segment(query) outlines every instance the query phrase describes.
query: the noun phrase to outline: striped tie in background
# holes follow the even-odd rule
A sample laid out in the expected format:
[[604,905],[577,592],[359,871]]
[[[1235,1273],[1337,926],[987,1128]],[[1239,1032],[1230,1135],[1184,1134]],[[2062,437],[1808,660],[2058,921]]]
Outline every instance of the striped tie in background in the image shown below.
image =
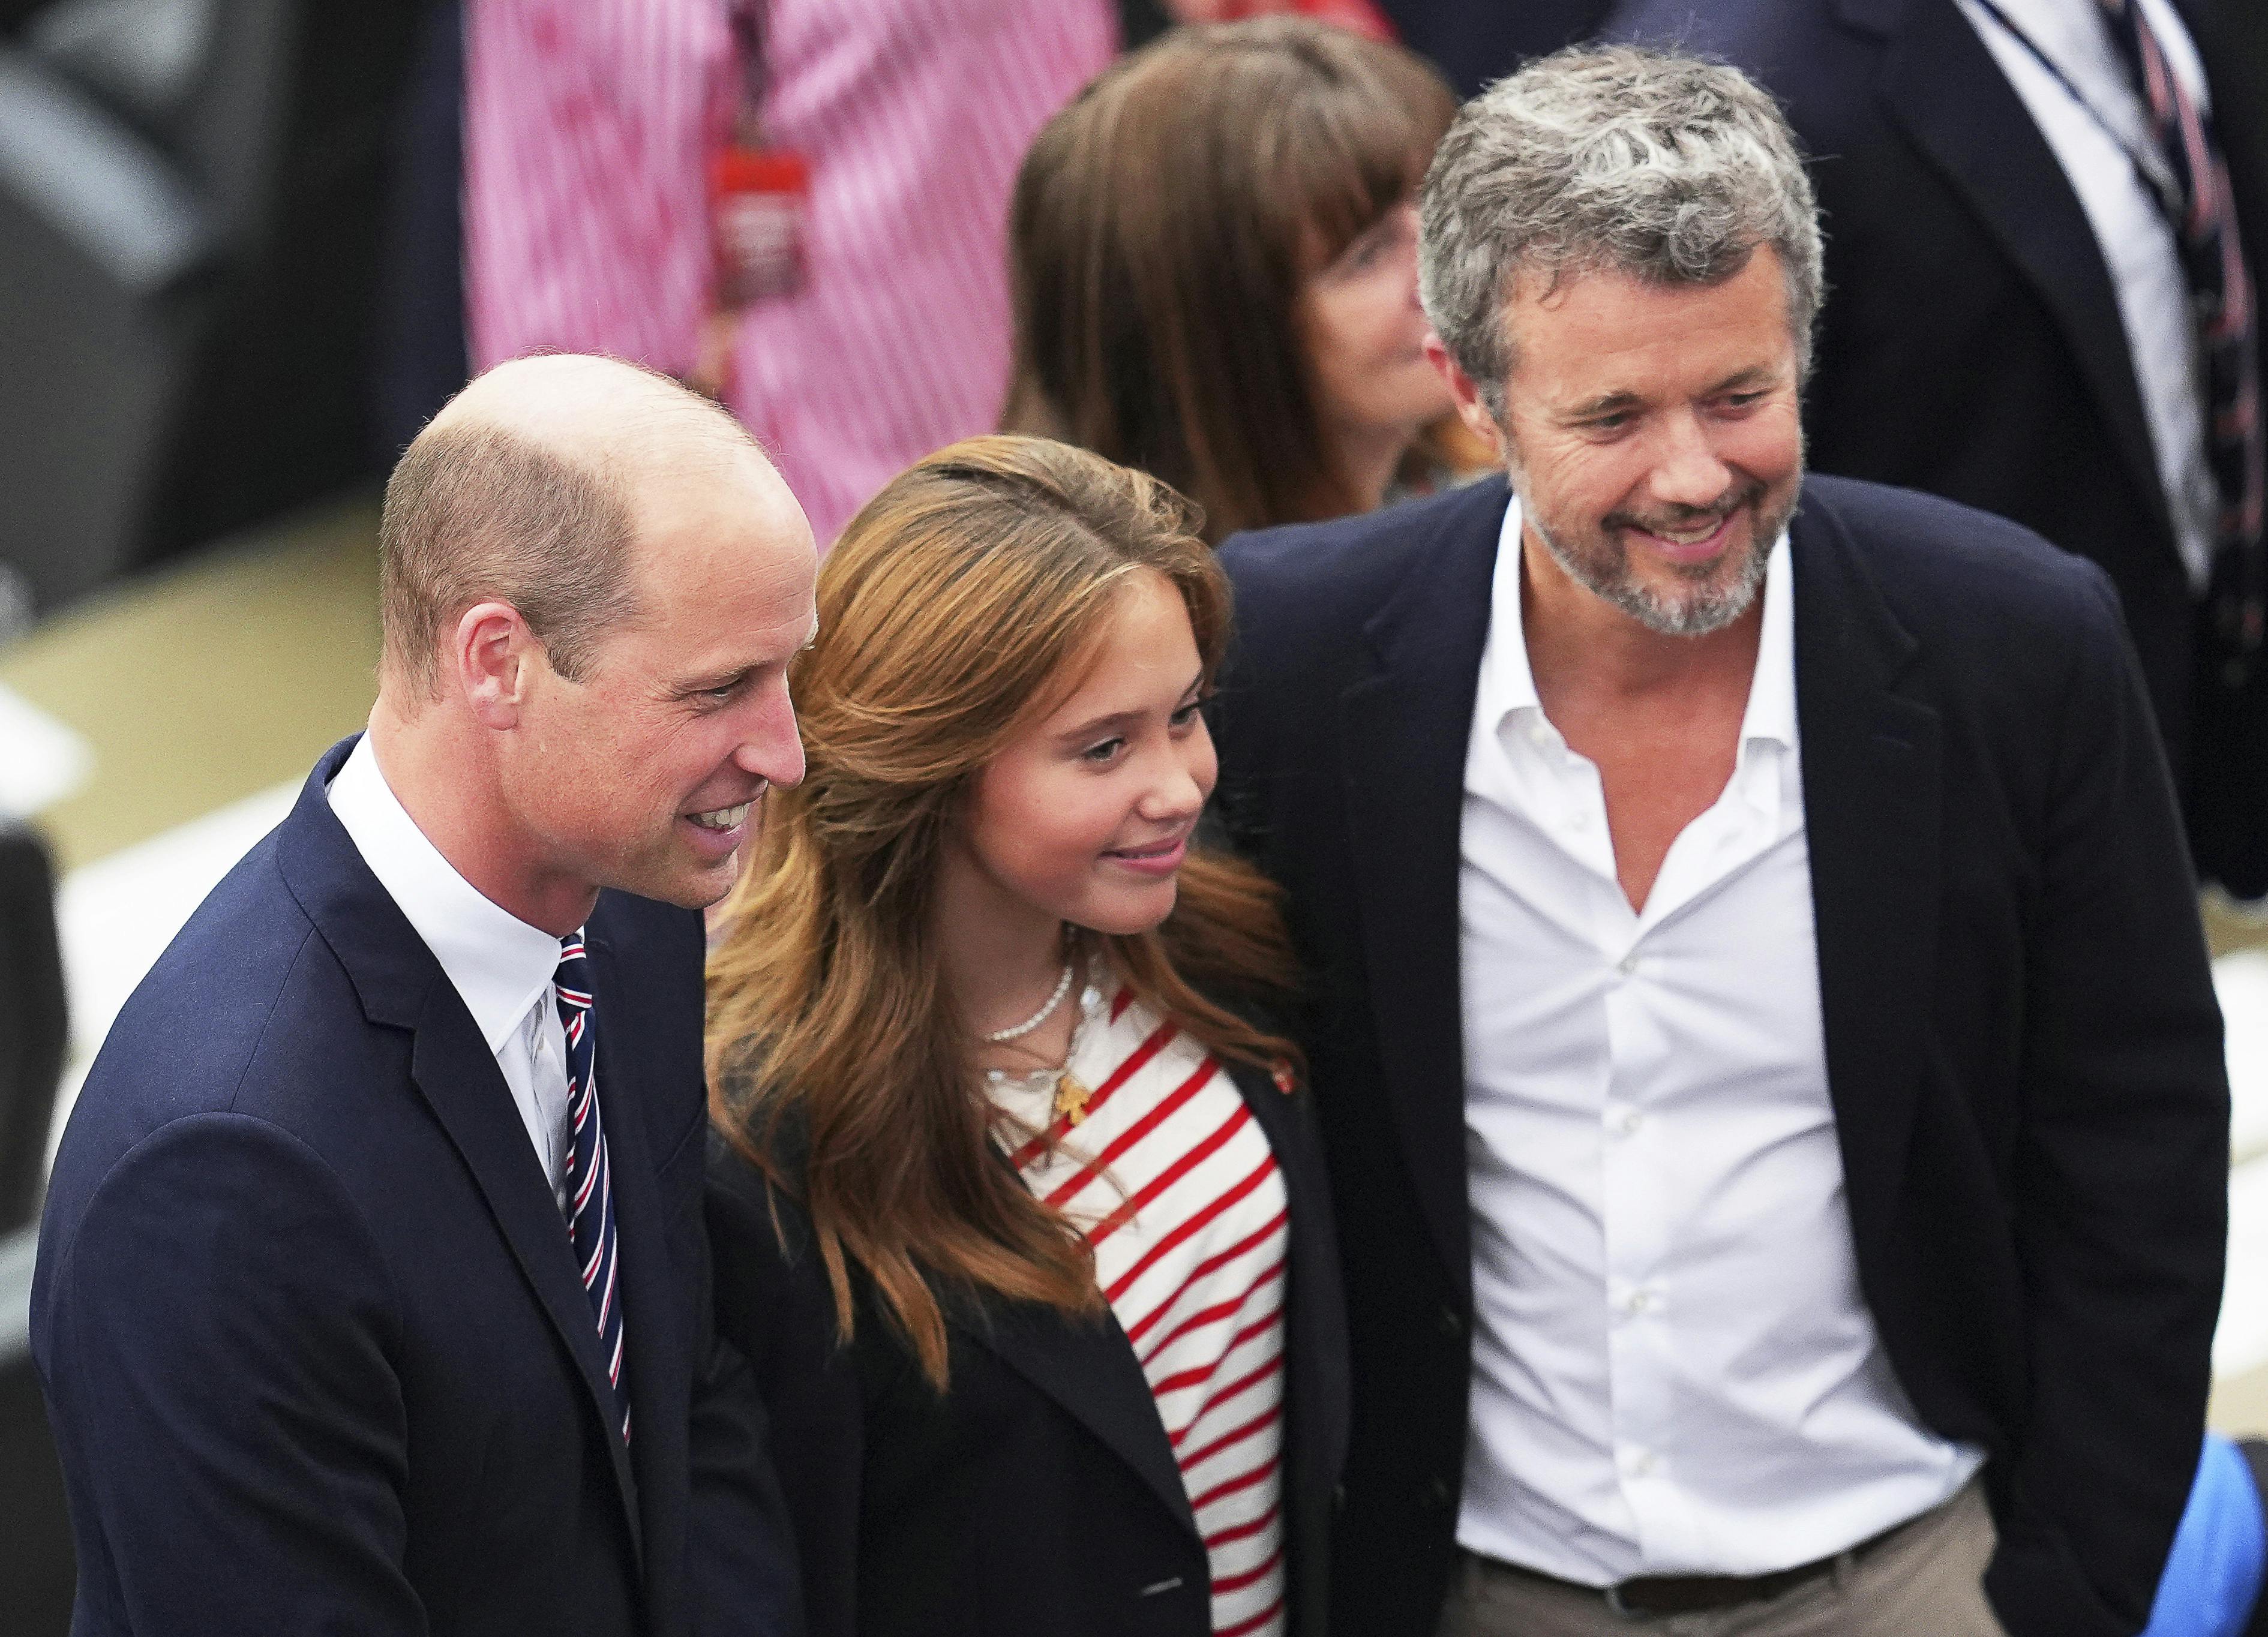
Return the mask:
[[2257,659],[2268,616],[2268,547],[2264,547],[2264,434],[2260,401],[2258,322],[2252,281],[2244,262],[2226,167],[2209,119],[2170,70],[2161,46],[2137,0],[2100,0],[2114,42],[2137,80],[2174,185],[2164,200],[2191,288],[2204,376],[2208,450],[2222,499],[2210,598],[2213,633],[2220,644],[2221,679],[2233,689],[2242,686]]

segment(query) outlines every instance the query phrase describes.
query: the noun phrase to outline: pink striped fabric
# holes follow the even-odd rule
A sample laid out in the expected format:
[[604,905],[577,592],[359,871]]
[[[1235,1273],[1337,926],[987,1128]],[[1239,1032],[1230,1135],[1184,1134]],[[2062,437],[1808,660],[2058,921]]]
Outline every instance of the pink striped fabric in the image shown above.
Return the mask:
[[[768,136],[812,159],[806,290],[749,310],[734,346],[733,408],[779,459],[823,544],[889,476],[932,448],[992,426],[1005,390],[1009,338],[1005,245],[1006,205],[1017,166],[1038,127],[1112,57],[1116,12],[1107,0],[767,0]],[[725,139],[741,92],[726,0],[471,0],[467,75],[465,213],[468,339],[476,368],[539,349],[604,351],[681,375],[695,365],[711,281],[704,180],[709,154]]]
[[[1023,1144],[1013,1158],[1033,1189],[1081,1225],[1094,1249],[1098,1277],[1148,1379],[1207,1548],[1211,1576],[1213,1631],[1220,1637],[1273,1636],[1285,1628],[1280,1480],[1283,1405],[1283,1304],[1288,1239],[1287,1198],[1268,1141],[1232,1082],[1208,1054],[1122,990],[1112,1002],[1091,1006],[1072,1068],[1094,1090],[1079,1127],[1057,1127]],[[1035,1132],[1047,1117],[1052,1091],[995,1087],[1005,1112]]]

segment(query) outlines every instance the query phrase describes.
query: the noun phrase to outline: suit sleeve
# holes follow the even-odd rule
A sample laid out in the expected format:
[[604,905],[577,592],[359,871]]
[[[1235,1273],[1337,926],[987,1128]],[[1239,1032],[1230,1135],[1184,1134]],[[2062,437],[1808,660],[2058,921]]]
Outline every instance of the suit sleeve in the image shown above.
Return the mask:
[[2001,1539],[1986,1589],[2013,1637],[2118,1637],[2141,1629],[2198,1462],[2222,1277],[2227,1209],[2228,1105],[2221,1029],[2180,825],[2149,707],[2107,582],[2088,569],[2076,620],[2080,640],[2064,701],[2047,801],[2029,956],[2021,1112],[2013,1178],[2016,1238],[2024,1276],[2030,1400],[2001,1488]]
[[400,1320],[391,1281],[359,1213],[326,1164],[285,1131],[246,1115],[206,1112],[165,1127],[127,1154],[97,1190],[56,1266],[47,1304],[42,1371],[71,1481],[70,1501],[83,1557],[100,1557],[110,1571],[93,1595],[116,1597],[98,1628],[230,1637],[253,1632],[320,1631],[336,1637],[409,1637],[429,1631],[426,1615],[404,1573],[408,1414],[391,1359]]
[[793,1203],[778,1202],[764,1180],[719,1141],[712,1141],[708,1200],[709,1226],[714,1257],[718,1333],[724,1347],[744,1362],[747,1383],[762,1401],[774,1432],[771,1452],[797,1555],[808,1637],[854,1637],[865,1449],[863,1402],[851,1356],[837,1338],[831,1294]]

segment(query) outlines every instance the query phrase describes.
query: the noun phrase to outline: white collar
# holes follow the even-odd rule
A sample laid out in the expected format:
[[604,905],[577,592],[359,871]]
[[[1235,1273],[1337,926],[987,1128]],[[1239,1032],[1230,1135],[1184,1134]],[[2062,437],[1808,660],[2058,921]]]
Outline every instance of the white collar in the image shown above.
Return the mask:
[[460,995],[492,1053],[500,1049],[551,984],[560,958],[561,942],[544,930],[524,922],[488,899],[461,876],[416,826],[388,786],[366,732],[328,785],[329,805],[371,869],[441,965]]
[[[1492,578],[1490,626],[1477,681],[1475,706],[1478,718],[1498,731],[1518,712],[1543,714],[1525,644],[1521,563],[1523,509],[1516,493],[1510,497],[1500,532]],[[1795,703],[1791,551],[1784,532],[1770,551],[1764,589],[1759,649],[1741,731],[1742,758],[1752,740],[1764,740],[1793,751],[1799,744]]]

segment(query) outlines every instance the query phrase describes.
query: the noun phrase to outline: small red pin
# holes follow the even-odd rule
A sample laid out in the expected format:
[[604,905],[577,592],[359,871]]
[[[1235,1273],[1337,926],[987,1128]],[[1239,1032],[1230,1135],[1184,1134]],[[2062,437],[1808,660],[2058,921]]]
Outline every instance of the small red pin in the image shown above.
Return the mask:
[[1287,1060],[1278,1059],[1272,1066],[1271,1076],[1276,1088],[1281,1092],[1289,1096],[1296,1090],[1297,1082],[1291,1065]]

